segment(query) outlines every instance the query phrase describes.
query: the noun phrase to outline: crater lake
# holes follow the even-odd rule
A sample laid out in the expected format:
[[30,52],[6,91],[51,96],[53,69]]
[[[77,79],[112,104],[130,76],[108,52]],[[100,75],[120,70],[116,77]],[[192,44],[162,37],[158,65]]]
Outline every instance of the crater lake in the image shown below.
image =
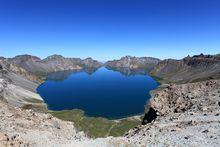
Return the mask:
[[138,115],[144,113],[144,107],[150,97],[150,91],[158,87],[158,84],[156,80],[144,73],[125,70],[122,72],[112,70],[102,67],[95,71],[65,71],[49,74],[45,82],[38,87],[37,91],[44,100],[48,107],[48,109],[57,111],[61,110],[65,110],[80,109],[85,111],[86,116],[97,117],[104,117],[110,119],[118,119],[130,116]]

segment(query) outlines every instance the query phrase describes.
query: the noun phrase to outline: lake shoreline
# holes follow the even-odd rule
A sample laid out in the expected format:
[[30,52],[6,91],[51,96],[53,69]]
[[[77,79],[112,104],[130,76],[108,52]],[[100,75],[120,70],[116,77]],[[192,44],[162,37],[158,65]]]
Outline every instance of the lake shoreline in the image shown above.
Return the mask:
[[[99,116],[95,116],[87,115],[85,110],[81,109],[72,109],[56,110],[50,109],[49,104],[47,104],[44,99],[44,101],[47,106],[48,110],[47,112],[60,119],[68,121],[71,121],[75,123],[77,128],[85,132],[90,136],[94,138],[100,137],[115,136],[115,137],[124,135],[124,133],[137,126],[142,124],[143,119],[144,115],[144,104],[143,106],[143,110],[141,113],[133,114],[130,115],[113,118]],[[99,126],[92,128],[91,127],[89,131],[85,128],[88,126],[84,126],[80,124],[84,124],[89,120],[93,124],[97,123],[101,123]],[[105,131],[101,131],[101,134],[96,134],[96,129],[100,129],[100,126],[104,126],[106,127]],[[37,89],[39,95],[38,88],[41,86],[48,80],[46,78],[45,81],[40,84],[39,85]],[[153,77],[152,78],[158,83],[158,87],[156,89],[160,87],[160,83]],[[143,103],[146,104],[151,98],[151,94],[149,98]],[[119,131],[115,130],[114,128],[116,127],[119,126]],[[73,118],[77,117],[81,118],[78,120]],[[68,77],[66,77],[60,76],[65,79]],[[116,72],[120,74],[122,73],[118,72]],[[68,72],[68,76],[70,76],[69,74]],[[144,96],[148,97],[147,95]],[[71,117],[72,114],[73,117]],[[110,128],[107,127],[111,126],[110,127]],[[63,72],[58,72],[61,73]],[[146,75],[141,75],[144,76]],[[82,120],[83,122],[80,121]],[[108,134],[106,133],[109,132]]]
[[79,131],[82,131],[92,138],[106,137],[111,136],[118,137],[123,135],[128,131],[133,128],[139,125],[141,125],[142,121],[142,120],[141,116],[136,116],[130,117],[114,120],[110,120],[106,118],[100,117],[88,117],[85,115],[83,110],[77,109],[75,109],[73,110],[52,111],[50,110],[47,112],[53,115],[53,116],[58,118],[62,120],[69,121],[73,122],[76,127]]

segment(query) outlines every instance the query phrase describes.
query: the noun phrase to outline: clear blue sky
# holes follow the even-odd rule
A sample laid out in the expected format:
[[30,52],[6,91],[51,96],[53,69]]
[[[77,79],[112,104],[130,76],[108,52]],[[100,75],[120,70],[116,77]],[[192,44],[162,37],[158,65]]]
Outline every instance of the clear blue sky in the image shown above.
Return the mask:
[[20,54],[30,54],[39,56],[42,58],[52,54],[60,54],[69,57],[79,57],[84,58],[89,56],[102,61],[121,57],[125,55],[142,56],[151,56],[161,58],[181,58],[188,55],[198,54],[202,52],[208,54],[213,54],[220,53],[220,0],[0,0],[0,56],[11,57]]

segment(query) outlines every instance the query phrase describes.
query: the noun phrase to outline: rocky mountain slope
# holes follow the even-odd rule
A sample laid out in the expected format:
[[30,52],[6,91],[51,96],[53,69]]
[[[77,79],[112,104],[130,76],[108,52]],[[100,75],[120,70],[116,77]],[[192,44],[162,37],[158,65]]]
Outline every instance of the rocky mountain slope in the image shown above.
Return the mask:
[[6,102],[10,105],[18,107],[27,107],[27,106],[34,109],[38,111],[41,111],[47,109],[45,103],[44,103],[42,98],[36,93],[36,89],[37,87],[40,83],[40,79],[34,75],[28,72],[24,69],[15,65],[4,60],[0,60],[0,99]]
[[83,60],[79,58],[66,58],[60,55],[53,55],[46,58],[42,60],[39,58],[34,56],[28,55],[20,55],[13,58],[7,59],[8,61],[17,65],[23,68],[32,73],[39,75],[44,75],[48,73],[54,72],[67,70],[71,70],[90,69],[96,69],[103,65],[101,63],[91,58],[88,58]]
[[144,69],[148,71],[151,71],[154,67],[160,60],[155,58],[149,57],[137,57],[125,56],[118,60],[109,61],[105,63],[105,66],[109,68],[118,69],[122,68],[137,69]]
[[170,59],[160,60],[155,58],[147,57],[139,57],[141,58],[135,57],[127,56],[120,59],[106,62],[105,65],[108,68],[119,71],[124,74],[128,74],[128,75],[133,73],[144,74],[150,74],[150,75],[158,78],[159,82],[164,83],[181,83],[194,82],[203,80],[214,79],[218,79],[220,76],[220,55],[206,55],[200,54],[202,55],[198,55],[191,57],[189,56],[180,60]]
[[153,96],[150,102],[149,106],[146,106],[146,112],[144,120],[144,126],[137,127],[126,134],[125,136],[129,142],[133,144],[137,144],[140,146],[204,146],[216,146],[216,147],[220,145],[220,80],[210,80],[208,81],[176,85],[174,84],[166,86],[156,90],[152,93]]
[[220,77],[220,55],[206,55],[200,54],[202,55],[198,55],[191,57],[187,57],[181,60],[177,60],[171,59],[164,60],[158,63],[151,72],[152,75],[159,77],[163,79],[162,82],[179,83],[193,82],[198,81],[210,79],[215,79]]
[[[33,83],[38,83],[42,82],[42,79],[39,77],[27,71],[23,68],[15,64],[10,62],[6,59],[5,58],[1,58],[0,61],[0,69],[2,74],[0,75],[10,75],[10,73],[14,73],[15,74],[23,77],[29,80],[35,82]],[[13,78],[12,76],[11,78]],[[6,74],[3,74],[4,73]]]

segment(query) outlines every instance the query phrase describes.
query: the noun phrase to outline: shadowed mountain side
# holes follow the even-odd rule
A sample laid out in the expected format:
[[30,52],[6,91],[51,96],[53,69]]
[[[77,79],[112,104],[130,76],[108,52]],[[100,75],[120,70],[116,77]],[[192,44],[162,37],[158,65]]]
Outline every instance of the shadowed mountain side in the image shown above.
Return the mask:
[[206,55],[200,54],[202,55],[198,55],[191,57],[189,56],[181,60],[167,59],[162,61],[157,64],[151,72],[151,75],[164,79],[160,82],[170,83],[168,82],[180,83],[193,82],[210,79],[219,79],[220,77],[220,55]]

